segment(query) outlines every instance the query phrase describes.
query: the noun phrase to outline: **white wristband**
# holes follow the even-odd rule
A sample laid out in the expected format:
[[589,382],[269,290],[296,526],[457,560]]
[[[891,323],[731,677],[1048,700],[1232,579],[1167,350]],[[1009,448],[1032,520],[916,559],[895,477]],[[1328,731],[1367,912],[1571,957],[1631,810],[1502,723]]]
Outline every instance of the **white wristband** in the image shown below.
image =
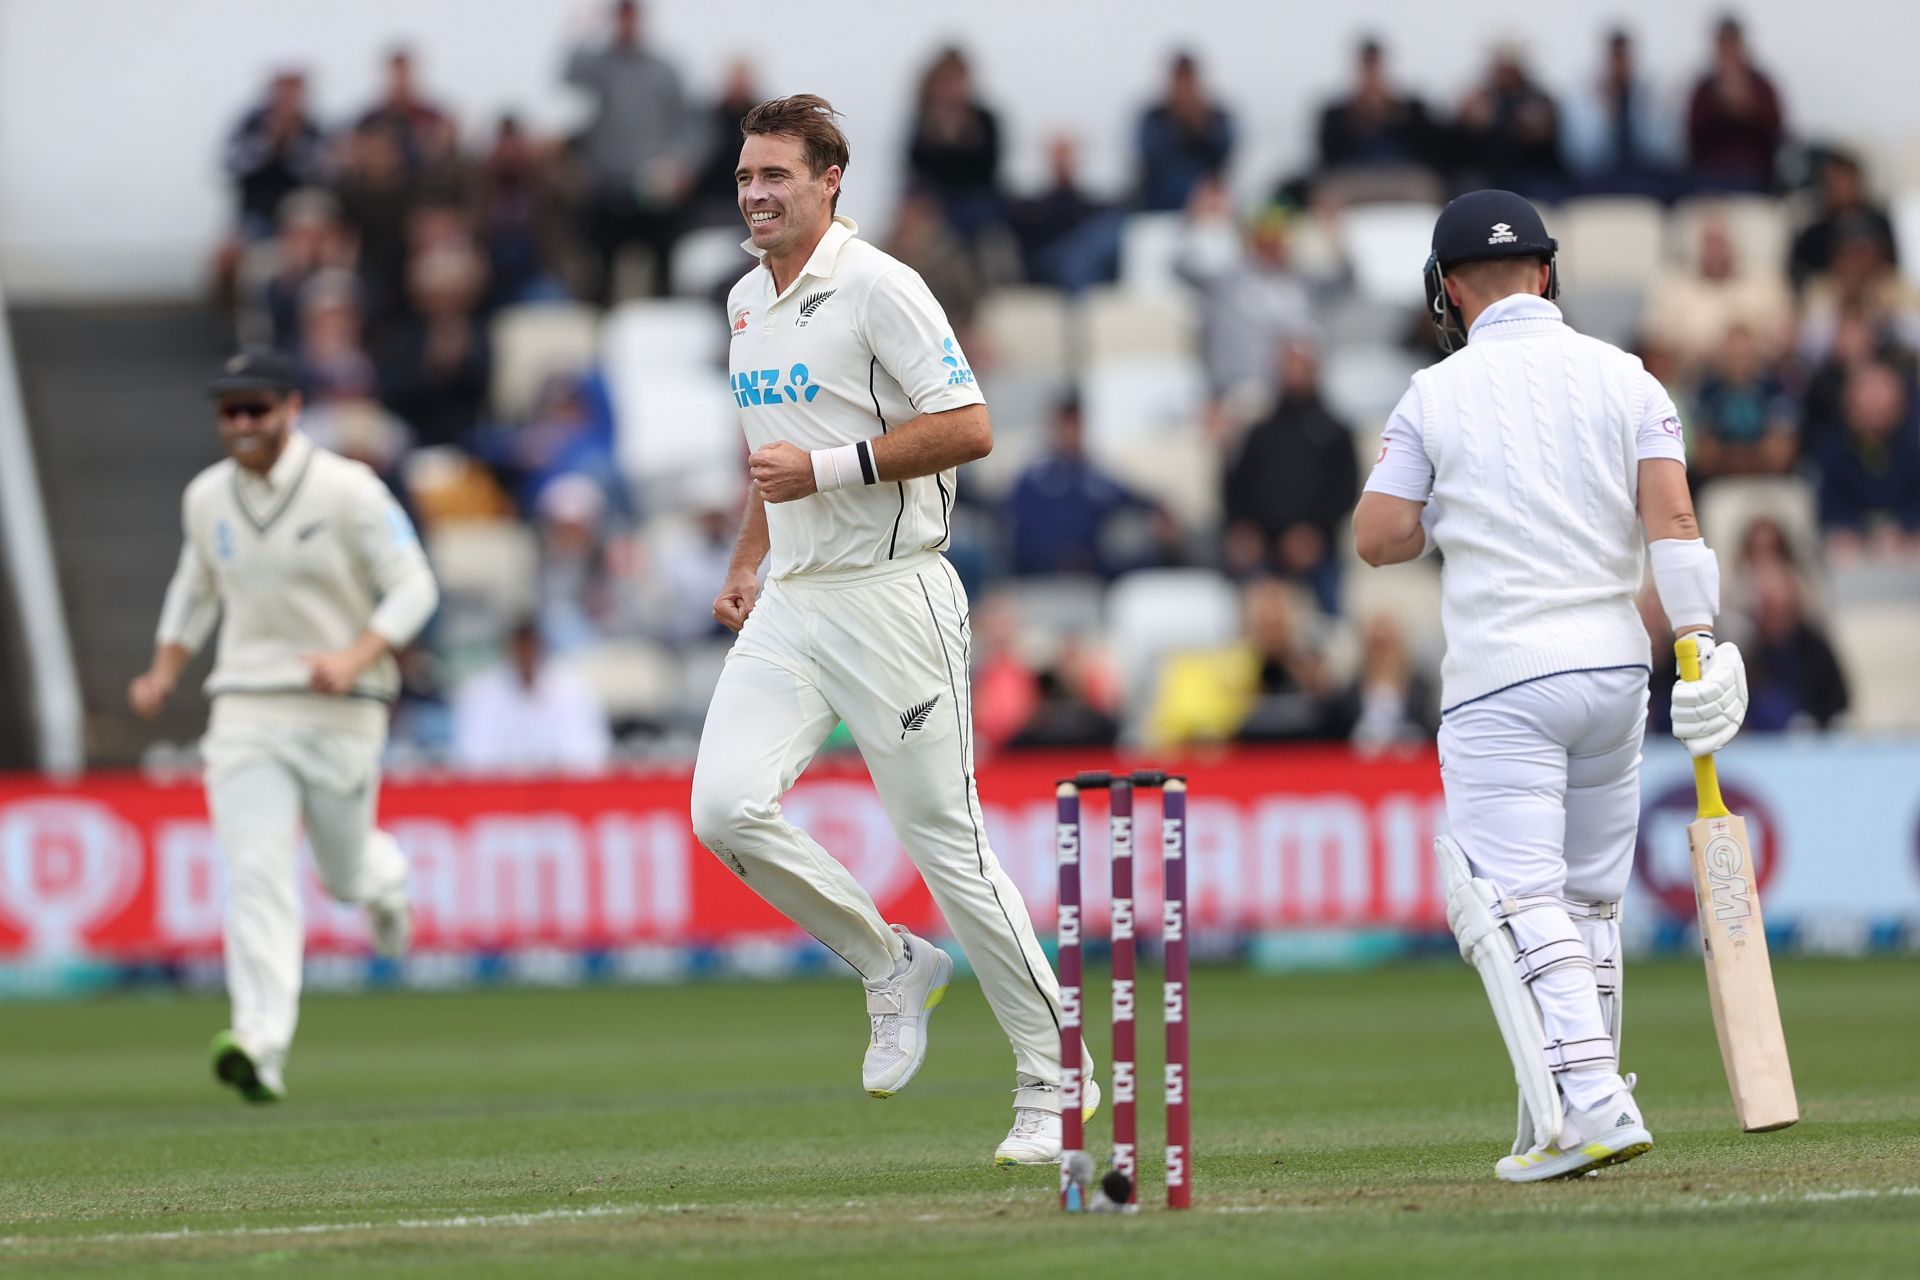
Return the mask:
[[868,441],[861,441],[853,444],[812,451],[810,455],[816,480],[816,491],[824,493],[859,484],[873,484],[877,482],[877,473]]
[[1657,592],[1670,624],[1676,629],[1691,626],[1712,627],[1720,605],[1720,586],[1717,557],[1702,539],[1661,539],[1651,543],[1649,548],[1652,571]]

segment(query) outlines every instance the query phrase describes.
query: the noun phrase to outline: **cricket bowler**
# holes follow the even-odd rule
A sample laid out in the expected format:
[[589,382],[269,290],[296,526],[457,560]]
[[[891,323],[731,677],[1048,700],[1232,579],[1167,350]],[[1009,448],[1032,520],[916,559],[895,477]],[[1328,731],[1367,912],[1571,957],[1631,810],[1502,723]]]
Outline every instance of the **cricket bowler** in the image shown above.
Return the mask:
[[1481,190],[1458,197],[1439,216],[1425,273],[1431,319],[1450,358],[1417,374],[1386,425],[1382,448],[1353,519],[1357,551],[1374,566],[1407,561],[1437,548],[1444,558],[1441,765],[1450,833],[1437,841],[1451,927],[1486,986],[1520,1086],[1519,1134],[1496,1176],[1514,1182],[1573,1176],[1642,1155],[1653,1143],[1619,1062],[1623,999],[1619,912],[1635,849],[1651,644],[1634,606],[1645,560],[1675,634],[1695,636],[1703,659],[1703,678],[1674,686],[1673,730],[1696,756],[1719,749],[1736,734],[1747,706],[1744,669],[1738,649],[1711,636],[1720,596],[1716,556],[1700,537],[1687,485],[1680,419],[1671,398],[1635,357],[1569,328],[1558,309],[1557,245],[1530,203],[1509,191]]
[[251,1102],[279,1101],[298,1014],[304,940],[297,876],[299,837],[304,826],[325,890],[340,902],[364,904],[374,947],[387,956],[404,952],[410,928],[404,855],[391,837],[372,827],[390,709],[400,686],[394,655],[418,634],[437,606],[438,590],[410,521],[372,470],[320,448],[299,431],[298,369],[278,352],[251,348],[231,357],[209,385],[227,458],[198,474],[185,491],[183,548],[165,598],[151,667],[131,683],[128,700],[144,718],[158,714],[192,656],[219,622],[218,648],[206,690],[213,704],[203,750],[208,808],[229,875],[224,955],[233,1024],[212,1042],[215,1075]]
[[[750,251],[760,259],[728,296],[732,393],[750,449],[751,497],[714,616],[737,635],[705,720],[692,787],[691,817],[698,839],[758,893],[862,976],[870,1029],[862,1085],[875,1099],[906,1089],[925,1058],[928,1020],[950,984],[952,960],[934,945],[887,921],[842,864],[782,815],[780,800],[841,719],[859,745],[891,823],[976,973],[1015,1054],[1014,1124],[993,1157],[999,1165],[1055,1163],[1061,1154],[1058,986],[1021,898],[988,844],[974,778],[967,595],[947,560],[958,466],[988,454],[993,435],[982,395],[948,321],[917,273],[858,237],[856,223],[834,212],[850,152],[831,105],[815,95],[796,95],[766,102],[746,115],[736,183]],[[1099,1099],[1089,1080],[1088,1115]]]

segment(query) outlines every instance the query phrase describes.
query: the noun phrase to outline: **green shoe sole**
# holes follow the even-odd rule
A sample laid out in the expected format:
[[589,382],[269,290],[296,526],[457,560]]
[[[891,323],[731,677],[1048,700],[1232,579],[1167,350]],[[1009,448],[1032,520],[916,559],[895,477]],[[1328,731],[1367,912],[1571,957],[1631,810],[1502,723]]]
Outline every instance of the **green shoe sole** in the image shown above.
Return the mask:
[[222,1031],[214,1037],[210,1049],[214,1074],[219,1081],[234,1088],[250,1103],[261,1104],[281,1101],[284,1094],[263,1081],[252,1058],[239,1044],[230,1031]]

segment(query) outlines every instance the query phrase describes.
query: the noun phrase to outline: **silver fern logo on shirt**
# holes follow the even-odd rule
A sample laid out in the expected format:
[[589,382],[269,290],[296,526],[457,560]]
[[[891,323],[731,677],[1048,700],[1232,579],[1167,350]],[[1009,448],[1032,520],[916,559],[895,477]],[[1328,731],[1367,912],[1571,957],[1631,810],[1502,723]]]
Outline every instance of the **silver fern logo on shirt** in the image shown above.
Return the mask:
[[803,299],[800,306],[800,314],[796,323],[797,327],[806,327],[820,309],[838,290],[830,289],[812,294]]
[[936,694],[933,698],[918,704],[900,714],[899,718],[903,730],[900,738],[904,741],[908,733],[922,731],[942,695]]

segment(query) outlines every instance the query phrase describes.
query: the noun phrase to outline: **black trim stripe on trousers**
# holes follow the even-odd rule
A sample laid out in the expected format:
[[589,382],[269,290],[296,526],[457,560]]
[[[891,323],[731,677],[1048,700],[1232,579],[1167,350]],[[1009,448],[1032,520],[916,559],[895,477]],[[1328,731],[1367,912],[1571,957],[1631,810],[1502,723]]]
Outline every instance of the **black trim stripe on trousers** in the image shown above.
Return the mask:
[[[970,725],[970,698],[963,699],[954,675],[954,667],[940,628],[940,622],[922,574],[915,574],[927,604],[935,637],[945,662],[959,726],[958,742],[963,783],[963,795],[973,829],[978,871],[992,893],[1011,935],[1018,936],[995,883],[985,869],[983,840],[975,805],[975,781],[967,759]],[[1048,998],[1044,988],[1033,971],[1025,950],[1022,945],[1019,950],[1030,981],[1047,1008],[1058,1032],[1060,1024],[1060,1015],[1055,1001]]]

